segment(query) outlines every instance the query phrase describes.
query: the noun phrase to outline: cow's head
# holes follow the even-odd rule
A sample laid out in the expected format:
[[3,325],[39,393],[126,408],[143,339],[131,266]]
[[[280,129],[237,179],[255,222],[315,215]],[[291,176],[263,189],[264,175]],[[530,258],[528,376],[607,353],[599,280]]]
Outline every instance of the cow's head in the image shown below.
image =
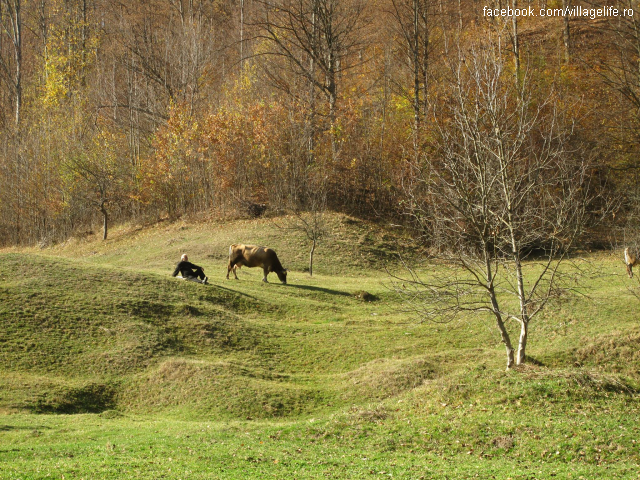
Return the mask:
[[287,282],[287,270],[285,269],[280,270],[282,271],[277,271],[276,273],[280,281],[284,284],[288,283]]

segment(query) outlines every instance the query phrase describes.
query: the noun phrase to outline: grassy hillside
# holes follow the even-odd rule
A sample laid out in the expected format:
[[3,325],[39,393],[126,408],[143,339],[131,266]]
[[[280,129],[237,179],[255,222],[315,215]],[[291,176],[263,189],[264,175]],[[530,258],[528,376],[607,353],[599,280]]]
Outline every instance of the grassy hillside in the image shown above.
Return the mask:
[[[419,257],[400,234],[342,216],[334,216],[331,237],[318,249],[314,278],[305,273],[308,249],[302,238],[283,234],[270,220],[158,225],[147,228],[121,228],[105,243],[89,237],[41,251],[7,251],[0,254],[0,478],[126,478],[466,478],[637,478],[640,440],[638,389],[640,383],[638,301],[628,290],[631,285],[617,256],[594,255],[582,264],[589,273],[582,295],[552,306],[532,326],[529,350],[533,363],[505,373],[504,352],[490,317],[468,317],[446,324],[421,324],[410,319],[389,289],[384,266],[395,269],[394,245],[415,262]],[[288,285],[261,283],[261,270],[242,268],[239,281],[225,280],[227,246],[234,241],[272,245],[291,272]],[[170,273],[183,251],[205,268],[212,285],[205,286],[172,278]],[[449,267],[423,265],[423,275],[450,275]]]
[[[188,253],[191,260],[205,267],[210,277],[223,277],[226,273],[229,244],[236,243],[267,245],[276,249],[285,267],[301,272],[308,267],[309,245],[303,234],[279,228],[287,225],[287,218],[270,219],[264,218],[253,220],[195,222],[187,220],[174,223],[160,223],[146,228],[137,226],[123,227],[112,231],[108,240],[104,242],[98,240],[98,235],[71,239],[63,244],[44,250],[46,254],[65,256],[79,256],[91,263],[138,269],[163,274],[170,272],[182,253]],[[316,266],[318,274],[338,274],[342,276],[365,274],[361,269],[381,270],[385,262],[394,259],[398,246],[403,253],[411,252],[411,240],[392,228],[382,229],[378,226],[345,216],[335,214],[328,219],[328,235],[317,250]]]

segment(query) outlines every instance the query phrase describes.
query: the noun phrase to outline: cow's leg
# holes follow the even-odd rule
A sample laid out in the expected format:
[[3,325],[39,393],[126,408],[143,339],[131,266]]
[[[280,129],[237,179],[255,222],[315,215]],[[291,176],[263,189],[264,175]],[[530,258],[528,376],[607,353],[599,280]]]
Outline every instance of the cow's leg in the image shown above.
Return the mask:
[[237,280],[238,278],[236,272],[235,264],[230,259],[228,266],[228,271],[226,277],[228,280],[229,278],[229,274],[232,270],[233,271],[235,279]]
[[263,282],[268,283],[267,276],[269,272],[268,266],[263,268],[264,274],[264,276],[262,280]]
[[628,264],[626,265],[627,269],[627,272],[629,276],[629,278],[633,278],[632,264]]
[[239,259],[236,264],[234,261],[232,268],[235,279],[238,280],[237,274],[237,270],[243,265],[242,260],[243,259]]

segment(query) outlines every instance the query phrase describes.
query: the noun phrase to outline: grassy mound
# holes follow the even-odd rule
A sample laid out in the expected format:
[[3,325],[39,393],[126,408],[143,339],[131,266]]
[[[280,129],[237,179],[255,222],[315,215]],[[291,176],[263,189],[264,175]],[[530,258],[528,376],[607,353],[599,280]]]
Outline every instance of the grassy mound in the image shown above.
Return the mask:
[[[218,418],[270,418],[305,415],[372,398],[383,398],[414,387],[424,375],[419,369],[408,369],[399,383],[390,378],[394,373],[361,367],[377,360],[381,341],[388,341],[388,331],[374,319],[379,314],[390,316],[394,307],[387,305],[362,306],[363,295],[352,295],[363,281],[319,273],[313,278],[293,269],[289,286],[261,283],[261,272],[244,268],[238,282],[211,276],[212,285],[206,286],[170,278],[175,230],[185,236],[182,242],[211,274],[210,258],[220,258],[221,265],[234,230],[247,225],[243,221],[216,239],[219,253],[204,255],[202,263],[197,258],[196,242],[202,242],[209,225],[156,227],[128,235],[115,235],[115,241],[62,245],[42,253],[4,253],[0,265],[0,321],[6,334],[0,345],[2,368],[11,375],[0,381],[4,391],[0,404],[1,410],[61,413],[96,412],[116,409],[134,412],[171,412],[186,418],[202,415]],[[352,273],[363,274],[363,253],[353,257],[344,245],[359,237],[359,248],[373,248],[383,240],[372,234],[373,226],[336,216],[333,221],[332,245],[347,255],[324,265],[324,273],[346,268],[352,259]],[[389,298],[389,293],[376,277],[365,300]],[[297,266],[295,250],[279,242],[277,248],[290,265]],[[275,243],[277,228],[273,226],[254,243]],[[260,220],[253,225],[252,233],[266,230]],[[140,257],[139,268],[130,268],[134,257]],[[353,390],[353,376],[360,378],[358,388]],[[369,337],[370,342],[362,343],[362,334]],[[404,342],[398,335],[392,344]],[[380,382],[367,376],[381,376]],[[342,332],[337,340],[335,328]]]
[[226,362],[209,362],[200,360],[171,358],[165,361],[138,378],[132,379],[122,390],[119,401],[120,406],[131,412],[161,411],[175,413],[184,418],[245,419],[274,418],[300,415],[310,413],[318,409],[325,399],[322,393],[315,388],[297,384],[285,375],[276,374]]
[[[7,280],[0,290],[0,317],[4,333],[0,348],[1,368],[12,376],[3,378],[5,394],[0,401],[0,408],[23,408],[38,412],[91,412],[114,408],[122,394],[122,386],[138,375],[155,370],[167,358],[192,355],[218,359],[233,355],[242,361],[251,357],[257,349],[268,350],[269,335],[261,327],[242,320],[238,313],[261,308],[255,300],[222,288],[209,288],[172,279],[82,264],[71,266],[64,260],[31,255],[9,254],[2,257],[0,275]],[[148,405],[155,405],[155,400],[147,399]],[[217,396],[224,396],[226,392],[220,390]],[[148,398],[142,390],[140,398]]]
[[[268,219],[249,222],[156,225],[146,229],[118,229],[110,241],[81,240],[45,250],[0,253],[0,408],[0,432],[12,448],[1,451],[0,474],[3,478],[79,477],[112,479],[134,474],[137,478],[431,478],[633,478],[637,477],[640,403],[636,301],[618,257],[603,255],[588,258],[593,272],[584,295],[553,304],[530,325],[529,365],[504,372],[504,351],[490,316],[472,315],[442,324],[424,324],[409,318],[386,285],[385,264],[394,269],[394,245],[405,242],[403,236],[339,215],[332,217],[332,236],[318,249],[313,278],[305,272],[307,253],[303,238],[284,236]],[[290,271],[287,285],[262,283],[262,271],[242,268],[239,281],[225,280],[227,246],[234,241],[272,245]],[[184,250],[207,271],[212,285],[206,286],[169,277],[175,263]],[[426,275],[451,275],[451,266],[432,265],[421,271]],[[508,325],[516,337],[518,326]]]
[[[183,253],[188,253],[190,260],[204,267],[209,278],[223,278],[226,274],[229,246],[234,243],[265,245],[275,249],[285,268],[304,273],[308,267],[310,245],[304,234],[290,230],[284,231],[277,227],[286,224],[287,218],[262,218],[251,220],[196,222],[187,220],[169,224],[161,223],[147,227],[127,226],[112,229],[108,241],[99,241],[99,236],[75,238],[46,250],[48,254],[76,257],[80,256],[93,264],[138,269],[164,274],[171,271]],[[398,253],[415,257],[415,249],[410,238],[401,231],[381,229],[379,225],[335,213],[327,217],[327,236],[322,239],[315,253],[314,272],[319,275],[368,275],[369,269],[382,270],[386,263],[396,264]],[[247,275],[252,270],[242,269],[239,274]]]

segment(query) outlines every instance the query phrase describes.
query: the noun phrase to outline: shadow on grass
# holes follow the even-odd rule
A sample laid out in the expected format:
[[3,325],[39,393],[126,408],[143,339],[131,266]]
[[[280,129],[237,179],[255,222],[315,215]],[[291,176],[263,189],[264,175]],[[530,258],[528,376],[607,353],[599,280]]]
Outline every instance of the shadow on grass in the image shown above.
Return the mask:
[[50,429],[50,427],[42,426],[35,426],[31,425],[25,426],[16,426],[4,425],[0,425],[0,432],[5,431],[6,431],[29,430],[33,432],[37,432],[40,430],[46,430]]
[[258,301],[259,299],[253,296],[240,291],[225,287],[221,285],[215,284],[209,284],[209,285],[226,291],[234,294],[239,295]]
[[311,286],[305,285],[287,284],[286,286],[300,289],[318,292],[334,295],[349,296],[353,295],[347,292],[335,290],[322,287]]

